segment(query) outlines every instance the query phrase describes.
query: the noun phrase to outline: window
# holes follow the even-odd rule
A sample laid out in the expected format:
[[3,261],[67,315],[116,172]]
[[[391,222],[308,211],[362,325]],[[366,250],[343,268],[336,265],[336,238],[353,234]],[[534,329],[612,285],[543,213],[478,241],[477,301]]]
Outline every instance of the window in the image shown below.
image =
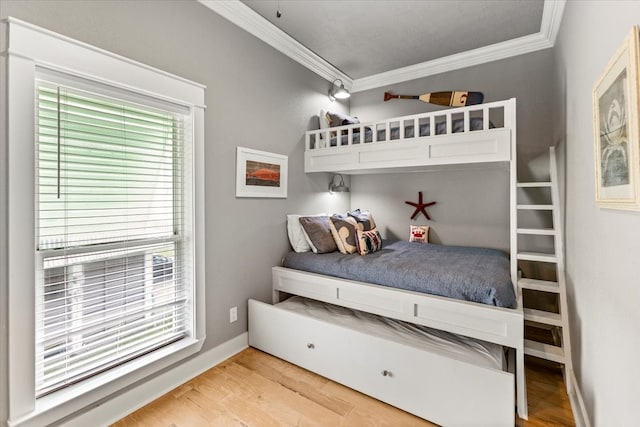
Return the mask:
[[0,208],[6,211],[7,249],[0,281],[7,281],[7,299],[0,302],[8,315],[0,320],[0,343],[8,349],[0,364],[7,371],[9,424],[15,427],[57,424],[60,420],[92,407],[132,385],[174,372],[169,368],[200,351],[205,338],[204,279],[204,86],[9,17],[3,24],[8,30],[7,43],[0,55],[0,68],[8,70],[0,94],[6,117],[6,132],[0,132],[0,145],[7,154],[0,167],[7,179],[0,182]]
[[37,217],[36,350],[36,396],[40,396],[185,337],[186,290],[190,286],[183,272],[190,255],[183,245],[182,163],[185,131],[183,114],[144,105],[144,98],[137,104],[42,80],[37,80]]

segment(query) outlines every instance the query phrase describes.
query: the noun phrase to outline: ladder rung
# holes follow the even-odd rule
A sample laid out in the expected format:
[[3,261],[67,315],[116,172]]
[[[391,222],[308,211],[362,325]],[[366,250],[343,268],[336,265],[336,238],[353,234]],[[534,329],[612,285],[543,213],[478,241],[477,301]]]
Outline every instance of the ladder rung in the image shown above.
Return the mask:
[[518,280],[518,286],[523,289],[528,289],[547,292],[556,293],[560,293],[560,288],[557,282],[526,278],[522,278]]
[[560,314],[556,313],[539,310],[528,308],[524,308],[523,311],[524,315],[524,319],[531,321],[548,325],[558,326],[562,326],[562,320]]
[[552,334],[554,329],[557,329],[557,327],[553,325],[548,325],[537,322],[531,321],[526,320],[524,323],[526,327],[534,327],[534,328],[547,331]]
[[555,230],[551,228],[535,229],[537,228],[518,228],[517,231],[518,234],[542,235],[555,235]]
[[517,204],[517,209],[522,210],[553,210],[554,206],[550,204],[519,204],[518,206]]
[[526,339],[524,341],[524,350],[525,354],[560,363],[565,363],[564,353],[563,348]]
[[553,183],[549,182],[520,182],[522,183],[517,183],[517,187],[523,188],[532,187],[551,187]]
[[548,262],[554,263],[558,261],[555,254],[538,253],[532,252],[517,252],[517,259],[522,260]]

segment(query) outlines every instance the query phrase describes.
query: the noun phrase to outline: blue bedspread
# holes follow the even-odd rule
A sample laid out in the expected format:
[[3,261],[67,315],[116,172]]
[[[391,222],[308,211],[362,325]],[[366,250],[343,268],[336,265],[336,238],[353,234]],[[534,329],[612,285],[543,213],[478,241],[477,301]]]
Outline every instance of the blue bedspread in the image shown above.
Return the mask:
[[354,255],[345,255],[338,252],[323,254],[289,252],[282,263],[285,267],[342,278],[397,288],[487,304],[496,306],[513,308],[517,304],[510,276],[510,263],[507,254],[498,250],[483,248],[451,246],[384,240],[382,250],[365,256]]

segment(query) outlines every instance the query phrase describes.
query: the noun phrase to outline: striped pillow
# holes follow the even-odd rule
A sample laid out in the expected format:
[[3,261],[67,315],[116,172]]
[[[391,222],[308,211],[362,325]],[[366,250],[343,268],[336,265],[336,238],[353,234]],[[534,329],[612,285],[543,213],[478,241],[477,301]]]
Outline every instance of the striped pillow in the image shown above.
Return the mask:
[[377,228],[367,231],[363,231],[357,230],[357,250],[360,255],[364,255],[372,253],[378,251],[382,248],[382,240]]

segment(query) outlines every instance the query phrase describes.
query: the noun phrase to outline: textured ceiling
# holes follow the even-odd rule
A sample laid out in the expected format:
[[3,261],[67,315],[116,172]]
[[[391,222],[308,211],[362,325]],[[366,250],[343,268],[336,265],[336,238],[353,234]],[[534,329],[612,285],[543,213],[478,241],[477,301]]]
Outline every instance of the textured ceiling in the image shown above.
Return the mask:
[[[372,0],[242,0],[242,2],[290,36],[353,79],[369,76],[475,49],[540,32],[544,0]],[[282,13],[280,18],[275,17],[278,10]]]

